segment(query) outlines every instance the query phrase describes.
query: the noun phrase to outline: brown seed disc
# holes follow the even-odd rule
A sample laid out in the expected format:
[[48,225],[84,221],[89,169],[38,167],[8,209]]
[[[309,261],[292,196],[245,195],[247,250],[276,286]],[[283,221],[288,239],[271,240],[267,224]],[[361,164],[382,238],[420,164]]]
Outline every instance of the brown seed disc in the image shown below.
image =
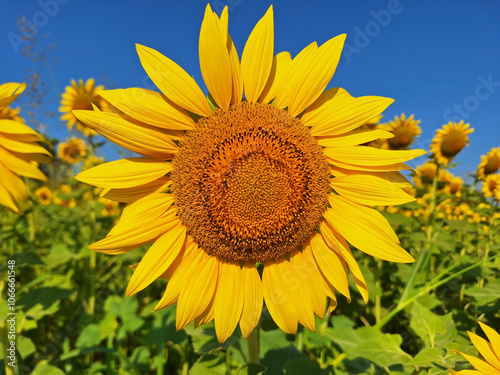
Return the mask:
[[327,194],[329,190],[329,166],[325,159],[322,149],[300,120],[271,105],[244,102],[225,111],[216,110],[212,117],[200,119],[196,128],[188,133],[173,161],[172,188],[179,214],[189,233],[205,251],[233,261],[250,262],[263,262],[285,256],[302,245],[317,230],[327,206]]

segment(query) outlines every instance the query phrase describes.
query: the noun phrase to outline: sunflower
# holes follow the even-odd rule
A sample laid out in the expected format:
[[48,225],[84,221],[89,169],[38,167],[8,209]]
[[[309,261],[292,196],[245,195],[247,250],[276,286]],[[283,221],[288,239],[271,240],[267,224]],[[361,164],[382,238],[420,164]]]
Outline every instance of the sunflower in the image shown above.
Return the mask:
[[86,136],[94,136],[98,134],[95,131],[87,127],[74,116],[72,112],[74,110],[92,110],[94,105],[100,110],[106,110],[106,106],[100,97],[96,93],[96,91],[103,89],[103,86],[99,86],[95,87],[95,81],[91,78],[84,83],[82,79],[79,79],[78,84],[75,80],[71,80],[71,86],[67,86],[61,100],[61,106],[58,110],[63,113],[60,120],[67,121],[68,129],[72,129],[76,123],[76,129],[81,132]]
[[34,193],[37,198],[38,203],[45,206],[51,204],[52,202],[52,193],[50,189],[46,186],[41,186],[40,188],[36,189]]
[[437,163],[445,166],[449,164],[454,157],[465,147],[469,144],[469,140],[468,135],[472,133],[475,129],[469,128],[470,124],[465,124],[463,119],[460,123],[450,122],[446,124],[440,129],[437,130],[430,146],[430,151]]
[[437,166],[435,163],[428,161],[422,165],[417,167],[414,174],[413,179],[416,186],[421,188],[426,186],[430,186],[436,174],[437,170]]
[[102,208],[100,212],[102,217],[114,216],[118,216],[120,212],[119,205],[120,204],[116,201],[101,197],[97,201],[102,204]]
[[450,374],[455,375],[455,374],[472,375],[500,375],[500,334],[484,323],[478,322],[486,336],[488,340],[485,339],[469,331],[467,331],[473,345],[477,349],[484,359],[480,359],[470,355],[459,352],[456,352],[463,356],[476,370],[451,371]]
[[70,164],[74,164],[80,162],[87,154],[87,147],[85,143],[82,139],[76,137],[72,137],[65,142],[60,144],[58,150],[58,157],[63,161]]
[[476,174],[478,180],[485,180],[486,176],[497,172],[500,168],[500,147],[496,148],[492,148],[486,155],[481,156],[481,161],[478,166]]
[[461,191],[464,181],[460,177],[451,175],[451,177],[448,182],[445,188],[444,188],[446,193],[460,197],[461,193]]
[[486,198],[487,197],[494,197],[499,200],[500,200],[500,174],[489,174],[482,182],[482,191]]
[[5,117],[0,116],[0,177],[0,204],[5,206],[16,213],[20,213],[20,209],[19,202],[27,200],[28,196],[27,188],[24,182],[19,176],[23,176],[45,181],[47,180],[46,176],[38,169],[38,162],[47,163],[51,161],[51,154],[38,142],[45,142],[42,136],[21,121],[17,110],[13,110],[8,108],[11,103],[23,92],[26,86],[24,83],[5,83],[0,86],[0,111]]
[[422,150],[402,151],[379,150],[358,145],[380,137],[381,130],[354,130],[385,110],[393,99],[371,96],[354,98],[341,88],[325,89],[338,64],[345,36],[340,35],[319,46],[314,42],[292,59],[288,52],[274,53],[273,7],[269,9],[250,34],[240,61],[228,31],[228,12],[226,7],[219,18],[207,4],[199,39],[199,56],[202,75],[209,92],[208,100],[190,75],[174,62],[153,49],[138,44],[137,50],[143,67],[162,93],[135,88],[98,92],[118,112],[73,111],[78,119],[110,140],[144,156],[106,163],[76,175],[80,181],[105,188],[102,196],[127,203],[120,220],[107,237],[91,245],[90,249],[109,254],[120,254],[149,243],[154,242],[135,269],[127,288],[126,295],[136,294],[160,277],[169,280],[165,291],[155,310],[177,303],[176,328],[181,329],[194,320],[196,326],[214,320],[217,339],[223,343],[238,325],[246,338],[258,324],[264,302],[272,318],[284,332],[295,334],[299,323],[315,331],[314,314],[323,318],[328,296],[330,309],[336,308],[336,291],[350,299],[348,269],[352,272],[356,285],[364,300],[368,297],[367,285],[347,242],[368,254],[389,261],[407,263],[415,261],[398,243],[398,238],[382,214],[368,206],[398,204],[415,200],[403,191],[409,184],[399,171],[407,168],[403,162],[424,154]]
[[71,187],[69,185],[65,184],[61,184],[55,198],[54,199],[54,203],[61,207],[73,208],[76,207],[76,200],[72,195],[73,191]]
[[409,147],[422,132],[421,128],[419,126],[420,120],[415,120],[413,113],[408,119],[403,112],[400,117],[396,116],[393,120],[388,123],[379,124],[376,128],[392,133],[394,136],[385,140],[383,144],[382,148],[394,150],[407,150]]

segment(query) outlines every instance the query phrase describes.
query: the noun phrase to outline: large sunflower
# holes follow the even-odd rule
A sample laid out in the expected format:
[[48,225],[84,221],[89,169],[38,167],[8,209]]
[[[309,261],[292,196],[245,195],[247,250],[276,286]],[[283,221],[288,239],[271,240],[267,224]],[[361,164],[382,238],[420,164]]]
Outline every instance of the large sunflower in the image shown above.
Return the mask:
[[450,374],[455,375],[500,375],[500,334],[484,323],[478,322],[486,335],[487,340],[469,331],[468,334],[471,341],[475,347],[477,349],[484,359],[477,358],[473,356],[459,352],[476,370],[451,371]]
[[387,138],[383,144],[382,148],[394,150],[404,150],[409,148],[409,147],[422,132],[421,128],[419,126],[420,120],[415,120],[413,114],[409,117],[407,119],[404,113],[399,117],[397,116],[392,120],[387,123],[383,123],[376,126],[376,128],[392,133],[394,136],[391,138]]
[[470,124],[464,124],[464,120],[461,120],[460,123],[449,122],[448,124],[444,124],[442,128],[437,130],[430,146],[430,151],[437,163],[445,166],[449,164],[454,157],[465,147],[469,144],[469,140],[468,135],[472,133],[475,129],[469,128]]
[[486,155],[481,156],[481,161],[478,166],[476,174],[478,180],[483,180],[489,175],[497,172],[500,168],[500,147],[496,148],[492,148]]
[[48,178],[38,169],[38,162],[46,163],[51,161],[51,154],[43,147],[38,142],[45,142],[42,136],[21,121],[17,110],[9,109],[9,105],[23,92],[26,86],[24,83],[5,83],[0,86],[0,113],[7,115],[0,118],[0,203],[16,213],[20,213],[20,202],[27,200],[28,192],[27,188],[23,180],[18,176],[23,176],[37,179],[45,181]]
[[379,150],[358,145],[381,137],[381,130],[354,130],[382,112],[394,100],[375,96],[354,98],[341,88],[325,89],[333,75],[340,57],[345,35],[338,36],[319,46],[313,42],[293,59],[285,51],[274,56],[273,10],[271,6],[249,36],[240,61],[228,31],[228,12],[225,8],[220,18],[207,6],[199,38],[199,55],[202,75],[210,94],[208,100],[190,75],[171,60],[151,48],[138,45],[137,50],[143,67],[163,94],[136,88],[99,92],[116,112],[74,111],[75,116],[110,140],[144,156],[110,162],[81,173],[76,177],[81,181],[105,188],[104,197],[127,203],[120,220],[107,237],[91,245],[91,249],[108,254],[120,254],[145,244],[154,242],[135,269],[127,289],[127,296],[139,292],[159,277],[170,280],[156,310],[177,303],[177,328],[181,329],[194,320],[196,326],[214,320],[217,337],[221,343],[230,336],[238,323],[245,338],[258,324],[264,302],[275,322],[285,332],[296,334],[298,323],[314,331],[314,314],[323,318],[328,296],[331,308],[336,307],[336,290],[349,299],[348,268],[352,272],[357,288],[366,302],[368,290],[362,274],[349,248],[348,242],[368,254],[388,261],[413,262],[413,258],[399,246],[397,236],[382,215],[370,206],[398,204],[415,200],[401,189],[410,186],[399,171],[407,168],[403,162],[423,154],[422,150],[406,151]]
[[489,174],[482,182],[482,191],[486,198],[487,197],[494,197],[499,200],[500,200],[500,174]]
[[72,129],[76,123],[76,129],[81,132],[86,136],[94,136],[98,133],[86,126],[75,117],[72,112],[74,110],[92,110],[94,105],[101,110],[106,109],[104,102],[95,92],[99,90],[103,90],[104,86],[95,86],[95,81],[91,78],[84,83],[82,79],[79,79],[78,83],[72,79],[71,81],[71,85],[66,87],[65,92],[62,94],[60,112],[63,113],[60,120],[67,121],[68,129]]

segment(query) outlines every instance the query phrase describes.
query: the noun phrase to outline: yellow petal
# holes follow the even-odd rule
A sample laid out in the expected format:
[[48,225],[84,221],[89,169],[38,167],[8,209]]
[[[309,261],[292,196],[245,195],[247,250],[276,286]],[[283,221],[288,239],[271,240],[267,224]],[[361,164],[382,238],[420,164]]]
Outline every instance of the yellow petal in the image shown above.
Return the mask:
[[146,253],[135,270],[128,284],[126,295],[130,296],[142,290],[148,286],[162,274],[172,263],[176,258],[183,246],[186,234],[186,229],[180,221],[179,223],[160,237],[155,242]]
[[138,88],[129,88],[127,89],[106,90],[100,91],[97,93],[114,107],[135,119],[142,122],[159,128],[177,130],[191,130],[194,126],[194,122],[184,109],[180,107],[164,96],[154,91]]
[[325,221],[320,224],[320,230],[324,240],[328,247],[344,259],[346,263],[353,275],[355,284],[365,303],[368,301],[369,294],[366,282],[357,262],[353,256],[348,244],[342,236]]
[[383,139],[392,138],[394,135],[390,132],[382,130],[376,129],[374,130],[354,130],[343,134],[339,136],[325,137],[316,137],[317,142],[324,147],[345,147],[349,146],[360,145],[364,143],[370,142],[377,139]]
[[291,292],[288,285],[283,282],[285,270],[287,277],[291,275],[288,265],[288,261],[282,259],[275,262],[269,262],[265,263],[262,277],[263,295],[266,305],[273,319],[282,330],[287,333],[293,334],[297,333],[298,315],[296,308],[296,302],[295,297]]
[[108,188],[104,189],[101,193],[101,197],[102,197],[120,202],[127,203],[134,201],[155,192],[161,192],[165,190],[171,183],[171,179],[167,177],[160,177],[160,178],[142,185],[136,186],[129,188],[119,188],[121,189]]
[[108,236],[121,232],[128,232],[138,226],[138,223],[145,223],[152,222],[158,219],[164,218],[172,214],[171,206],[174,202],[174,198],[172,194],[156,193],[152,193],[127,205],[123,210],[122,214],[118,222],[109,233]]
[[467,332],[472,343],[476,348],[485,360],[487,362],[498,370],[500,371],[500,360],[495,354],[492,344],[487,341],[481,337],[471,332]]
[[318,233],[311,238],[310,242],[312,253],[320,271],[326,280],[332,284],[338,291],[349,299],[350,299],[350,295],[348,283],[348,273],[345,261],[334,252],[328,248],[320,234]]
[[[15,156],[17,158],[24,160],[24,161],[42,163],[51,163],[52,161],[52,156],[47,151],[47,154],[33,153],[29,153],[17,152],[9,151],[10,154]],[[0,147],[2,147],[1,144]]]
[[99,165],[88,170],[82,172],[75,176],[76,179],[85,183],[96,186],[110,188],[116,188],[120,189],[133,187],[145,184],[155,180],[171,172],[173,168],[171,162],[165,162],[139,157],[133,158],[123,159]]
[[231,101],[232,91],[232,85],[231,64],[229,54],[227,47],[227,40],[224,40],[220,30],[218,17],[214,14],[209,4],[207,4],[204,17],[201,28],[199,40],[199,56],[201,72],[206,85],[210,93],[220,108],[227,110]]
[[386,180],[375,176],[365,175],[358,175],[355,174],[347,176],[331,178],[331,185],[337,193],[353,202],[364,205],[398,205],[414,201],[415,198],[406,193],[397,186]]
[[13,154],[7,152],[4,148],[0,147],[0,161],[8,168],[13,172],[20,175],[45,181],[48,179],[38,167],[37,163],[33,162],[26,161],[20,158]]
[[277,89],[282,82],[287,73],[292,61],[291,57],[289,52],[281,52],[274,57],[272,66],[267,83],[262,92],[259,99],[259,102],[264,103],[268,103],[275,98]]
[[7,107],[24,91],[26,87],[25,83],[20,84],[18,83],[9,82],[0,85],[0,108]]
[[177,304],[176,325],[177,331],[183,328],[197,317],[203,313],[210,303],[214,294],[219,274],[219,260],[214,256],[204,254],[204,258],[193,271],[181,290]]
[[329,40],[311,53],[306,56],[302,65],[292,64],[287,79],[285,91],[285,96],[288,96],[288,111],[292,116],[296,116],[301,113],[318,98],[325,89],[335,72],[342,50],[346,35],[342,34]]
[[196,271],[204,259],[205,255],[203,250],[198,248],[196,245],[191,244],[191,246],[185,246],[184,251],[181,257],[178,257],[167,271],[169,280],[164,294],[153,310],[156,311],[171,305],[177,302],[181,292],[185,287],[194,271]]
[[460,353],[463,357],[467,359],[471,365],[481,373],[487,375],[500,375],[500,370],[495,369],[495,368],[488,363],[483,360],[480,359],[473,356],[462,353]]
[[498,333],[490,327],[485,324],[481,322],[478,322],[490,342],[497,357],[498,358],[500,359],[500,334]]
[[244,273],[238,263],[234,262],[219,262],[219,277],[215,300],[214,321],[217,338],[220,343],[225,342],[231,335],[234,331],[242,315],[242,311],[244,303],[245,297]]
[[31,138],[26,138],[32,141],[44,141],[44,138],[38,133],[25,124],[20,122],[7,119],[2,119],[0,122],[0,133],[4,133],[4,136],[9,137],[9,135],[17,135],[15,134],[22,135],[31,136]]
[[404,150],[398,151],[377,149],[372,147],[362,146],[355,146],[351,147],[331,148],[324,149],[324,153],[328,158],[332,160],[335,166],[337,162],[347,164],[374,167],[393,164],[400,163],[413,159],[426,153],[424,150]]
[[311,246],[305,246],[302,252],[296,251],[290,257],[290,262],[295,268],[302,284],[301,290],[309,295],[313,312],[321,318],[324,318],[324,314],[326,306],[326,290],[324,287],[324,279],[317,265],[311,250]]
[[379,172],[373,171],[361,171],[345,169],[332,166],[331,168],[331,172],[333,176],[338,177],[354,175],[373,176],[384,179],[401,188],[411,188],[412,186],[410,182],[400,172],[394,171]]
[[174,62],[153,49],[137,44],[136,47],[142,65],[147,74],[155,84],[168,98],[181,107],[191,112],[207,117],[211,115],[210,108],[204,94],[193,78],[178,65]]
[[288,65],[284,72],[283,77],[277,83],[275,101],[275,106],[280,109],[287,107],[291,96],[296,89],[290,85],[290,80],[300,72],[305,69],[308,62],[308,57],[317,51],[318,47],[316,42],[313,42],[302,50]]
[[265,86],[267,82],[272,66],[274,49],[274,32],[273,9],[272,4],[265,15],[257,24],[250,35],[245,46],[242,56],[241,63],[241,68],[243,77],[245,94],[246,98],[249,102],[256,102]]
[[327,210],[324,216],[328,223],[334,228],[350,243],[355,247],[364,252],[375,257],[385,260],[402,263],[409,263],[414,261],[414,258],[398,245],[398,240],[396,235],[385,218],[380,213],[373,209],[350,202],[344,198],[339,196],[329,195],[329,202],[332,208]]
[[384,111],[394,100],[389,98],[374,96],[366,96],[355,98],[350,95],[347,91],[341,88],[332,88],[322,93],[318,98],[307,110],[300,120],[306,125],[311,127],[311,134],[314,136],[333,136],[342,134],[353,130],[366,123],[370,120]]
[[214,313],[215,309],[214,307],[215,295],[214,295],[211,300],[209,304],[201,314],[195,318],[194,323],[194,327],[196,328],[203,324],[205,324],[213,320],[214,318]]
[[262,283],[257,268],[252,264],[245,264],[242,269],[244,281],[243,280],[244,296],[244,301],[240,323],[240,327],[243,337],[247,338],[257,325],[260,319],[263,305],[263,298]]
[[18,140],[11,138],[13,136],[6,134],[0,134],[0,143],[4,148],[14,152],[21,153],[37,153],[46,155],[51,158],[51,153],[43,147],[37,143]]
[[156,127],[135,124],[126,120],[118,114],[112,113],[93,111],[77,110],[72,112],[77,118],[87,126],[99,133],[111,141],[119,145],[144,156],[160,160],[166,160],[172,158],[172,154],[178,151],[178,147],[169,136]]
[[18,207],[17,202],[22,201],[26,201],[28,197],[28,191],[26,186],[23,181],[2,163],[0,163],[0,170],[1,182],[5,189],[8,193],[11,198],[10,200],[7,194],[3,193],[2,201],[4,201],[6,206],[12,209],[16,212],[18,212],[18,210],[12,208],[13,206]]
[[96,251],[112,255],[122,254],[123,253],[154,241],[167,231],[172,228],[180,222],[179,218],[174,215],[172,215],[150,222],[142,223],[127,231],[114,231],[113,234],[105,238],[90,245],[89,248]]
[[12,211],[18,214],[20,213],[20,211],[18,203],[12,196],[7,188],[1,180],[0,181],[0,205],[2,205],[6,207]]

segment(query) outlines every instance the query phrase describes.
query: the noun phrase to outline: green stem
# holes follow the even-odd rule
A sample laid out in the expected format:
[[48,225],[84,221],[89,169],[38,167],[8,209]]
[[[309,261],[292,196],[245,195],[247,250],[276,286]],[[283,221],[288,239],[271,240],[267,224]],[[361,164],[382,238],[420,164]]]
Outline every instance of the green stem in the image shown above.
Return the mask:
[[[388,313],[381,321],[373,326],[378,329],[382,329],[384,325],[388,323],[394,316],[405,308],[410,304],[416,299],[428,293],[436,288],[461,275],[479,266],[485,262],[490,261],[500,255],[500,253],[489,258],[481,260],[466,268],[453,274],[448,277],[441,280],[433,284],[429,283],[401,304],[400,304],[393,310]],[[468,258],[461,260],[456,264],[449,268],[455,268],[466,260],[468,260]],[[449,269],[440,274],[442,275],[435,278],[431,281],[435,280],[443,275],[448,272]]]
[[249,353],[249,359],[251,363],[259,363],[260,353],[260,328],[256,327],[248,337],[247,340],[248,349]]
[[436,199],[436,195],[440,165],[438,164],[435,175],[432,182],[429,210],[429,215],[428,224],[426,232],[426,243],[423,249],[418,255],[417,259],[413,266],[407,283],[396,309],[403,305],[411,292],[412,292],[418,273],[423,265],[427,263],[427,259],[431,246],[433,238],[435,217]]

